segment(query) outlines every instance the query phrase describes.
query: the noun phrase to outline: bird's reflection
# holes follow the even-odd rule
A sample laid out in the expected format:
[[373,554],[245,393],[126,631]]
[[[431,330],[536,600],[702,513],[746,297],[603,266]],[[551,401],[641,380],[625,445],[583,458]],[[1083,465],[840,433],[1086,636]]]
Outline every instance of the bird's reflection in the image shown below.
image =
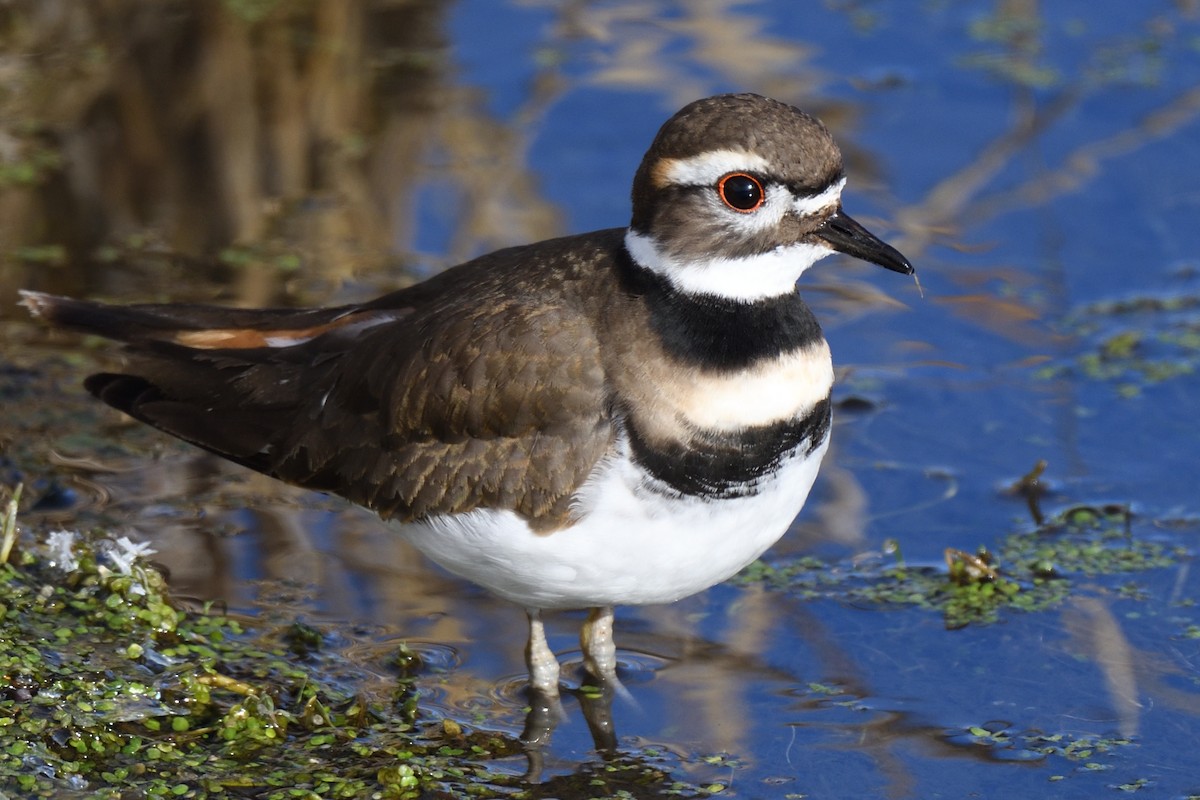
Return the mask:
[[[545,756],[554,730],[567,717],[561,694],[552,694],[530,686],[528,693],[529,708],[521,738],[526,750],[528,765],[524,778],[529,783],[540,783],[545,765]],[[567,695],[577,701],[590,733],[595,751],[604,758],[609,759],[617,755],[617,739],[613,715],[613,698],[621,691],[620,685],[613,680],[599,679],[589,673],[579,688],[567,691]]]

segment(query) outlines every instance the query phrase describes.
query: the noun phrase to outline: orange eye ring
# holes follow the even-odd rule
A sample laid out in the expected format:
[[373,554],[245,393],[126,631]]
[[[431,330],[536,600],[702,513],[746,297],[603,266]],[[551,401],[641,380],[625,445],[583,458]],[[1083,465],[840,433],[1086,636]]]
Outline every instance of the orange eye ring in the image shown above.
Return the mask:
[[731,173],[720,178],[716,188],[718,195],[727,207],[740,213],[750,213],[762,206],[765,201],[765,192],[762,182],[757,178],[746,173]]

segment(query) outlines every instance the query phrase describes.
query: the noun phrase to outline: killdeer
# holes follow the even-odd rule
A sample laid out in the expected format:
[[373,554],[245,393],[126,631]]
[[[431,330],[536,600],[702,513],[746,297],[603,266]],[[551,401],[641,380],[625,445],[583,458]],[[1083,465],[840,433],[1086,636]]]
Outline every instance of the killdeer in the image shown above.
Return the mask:
[[91,375],[84,386],[98,398],[133,417],[239,464],[296,485],[335,494],[373,510],[435,562],[528,610],[527,660],[533,689],[556,695],[560,666],[546,642],[540,614],[549,609],[591,608],[580,637],[586,666],[598,679],[614,678],[613,605],[669,603],[735,575],[780,538],[805,502],[830,438],[831,353],[817,321],[796,290],[798,277],[834,250],[910,275],[912,264],[842,211],[844,172],[839,150],[821,122],[788,104],[748,93],[710,97],[688,105],[663,124],[633,179],[631,225],[499,250],[367,303],[330,308],[244,310],[182,304],[113,306],[25,291],[22,303],[49,322],[123,341],[129,359],[123,372]]

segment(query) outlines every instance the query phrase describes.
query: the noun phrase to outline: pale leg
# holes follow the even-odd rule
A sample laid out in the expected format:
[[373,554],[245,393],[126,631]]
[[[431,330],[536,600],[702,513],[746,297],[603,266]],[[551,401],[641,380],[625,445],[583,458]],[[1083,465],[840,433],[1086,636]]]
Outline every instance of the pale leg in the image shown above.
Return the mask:
[[585,667],[590,674],[599,681],[616,684],[616,649],[613,637],[613,607],[598,607],[590,610],[589,615],[581,629],[580,640]]
[[529,623],[529,638],[526,650],[526,659],[531,687],[550,696],[557,696],[559,691],[559,663],[548,645],[539,610],[530,608],[527,612]]

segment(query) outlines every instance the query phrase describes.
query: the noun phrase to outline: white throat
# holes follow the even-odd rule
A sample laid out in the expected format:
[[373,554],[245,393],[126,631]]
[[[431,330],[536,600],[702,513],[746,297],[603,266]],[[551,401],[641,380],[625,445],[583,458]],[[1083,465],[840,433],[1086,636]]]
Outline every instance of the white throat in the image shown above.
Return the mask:
[[803,243],[778,248],[762,254],[737,258],[717,257],[698,260],[681,261],[665,255],[653,238],[630,229],[625,235],[625,245],[630,255],[637,264],[662,276],[679,291],[691,294],[704,294],[746,302],[751,302],[792,293],[799,278],[810,266],[835,251],[826,246]]

